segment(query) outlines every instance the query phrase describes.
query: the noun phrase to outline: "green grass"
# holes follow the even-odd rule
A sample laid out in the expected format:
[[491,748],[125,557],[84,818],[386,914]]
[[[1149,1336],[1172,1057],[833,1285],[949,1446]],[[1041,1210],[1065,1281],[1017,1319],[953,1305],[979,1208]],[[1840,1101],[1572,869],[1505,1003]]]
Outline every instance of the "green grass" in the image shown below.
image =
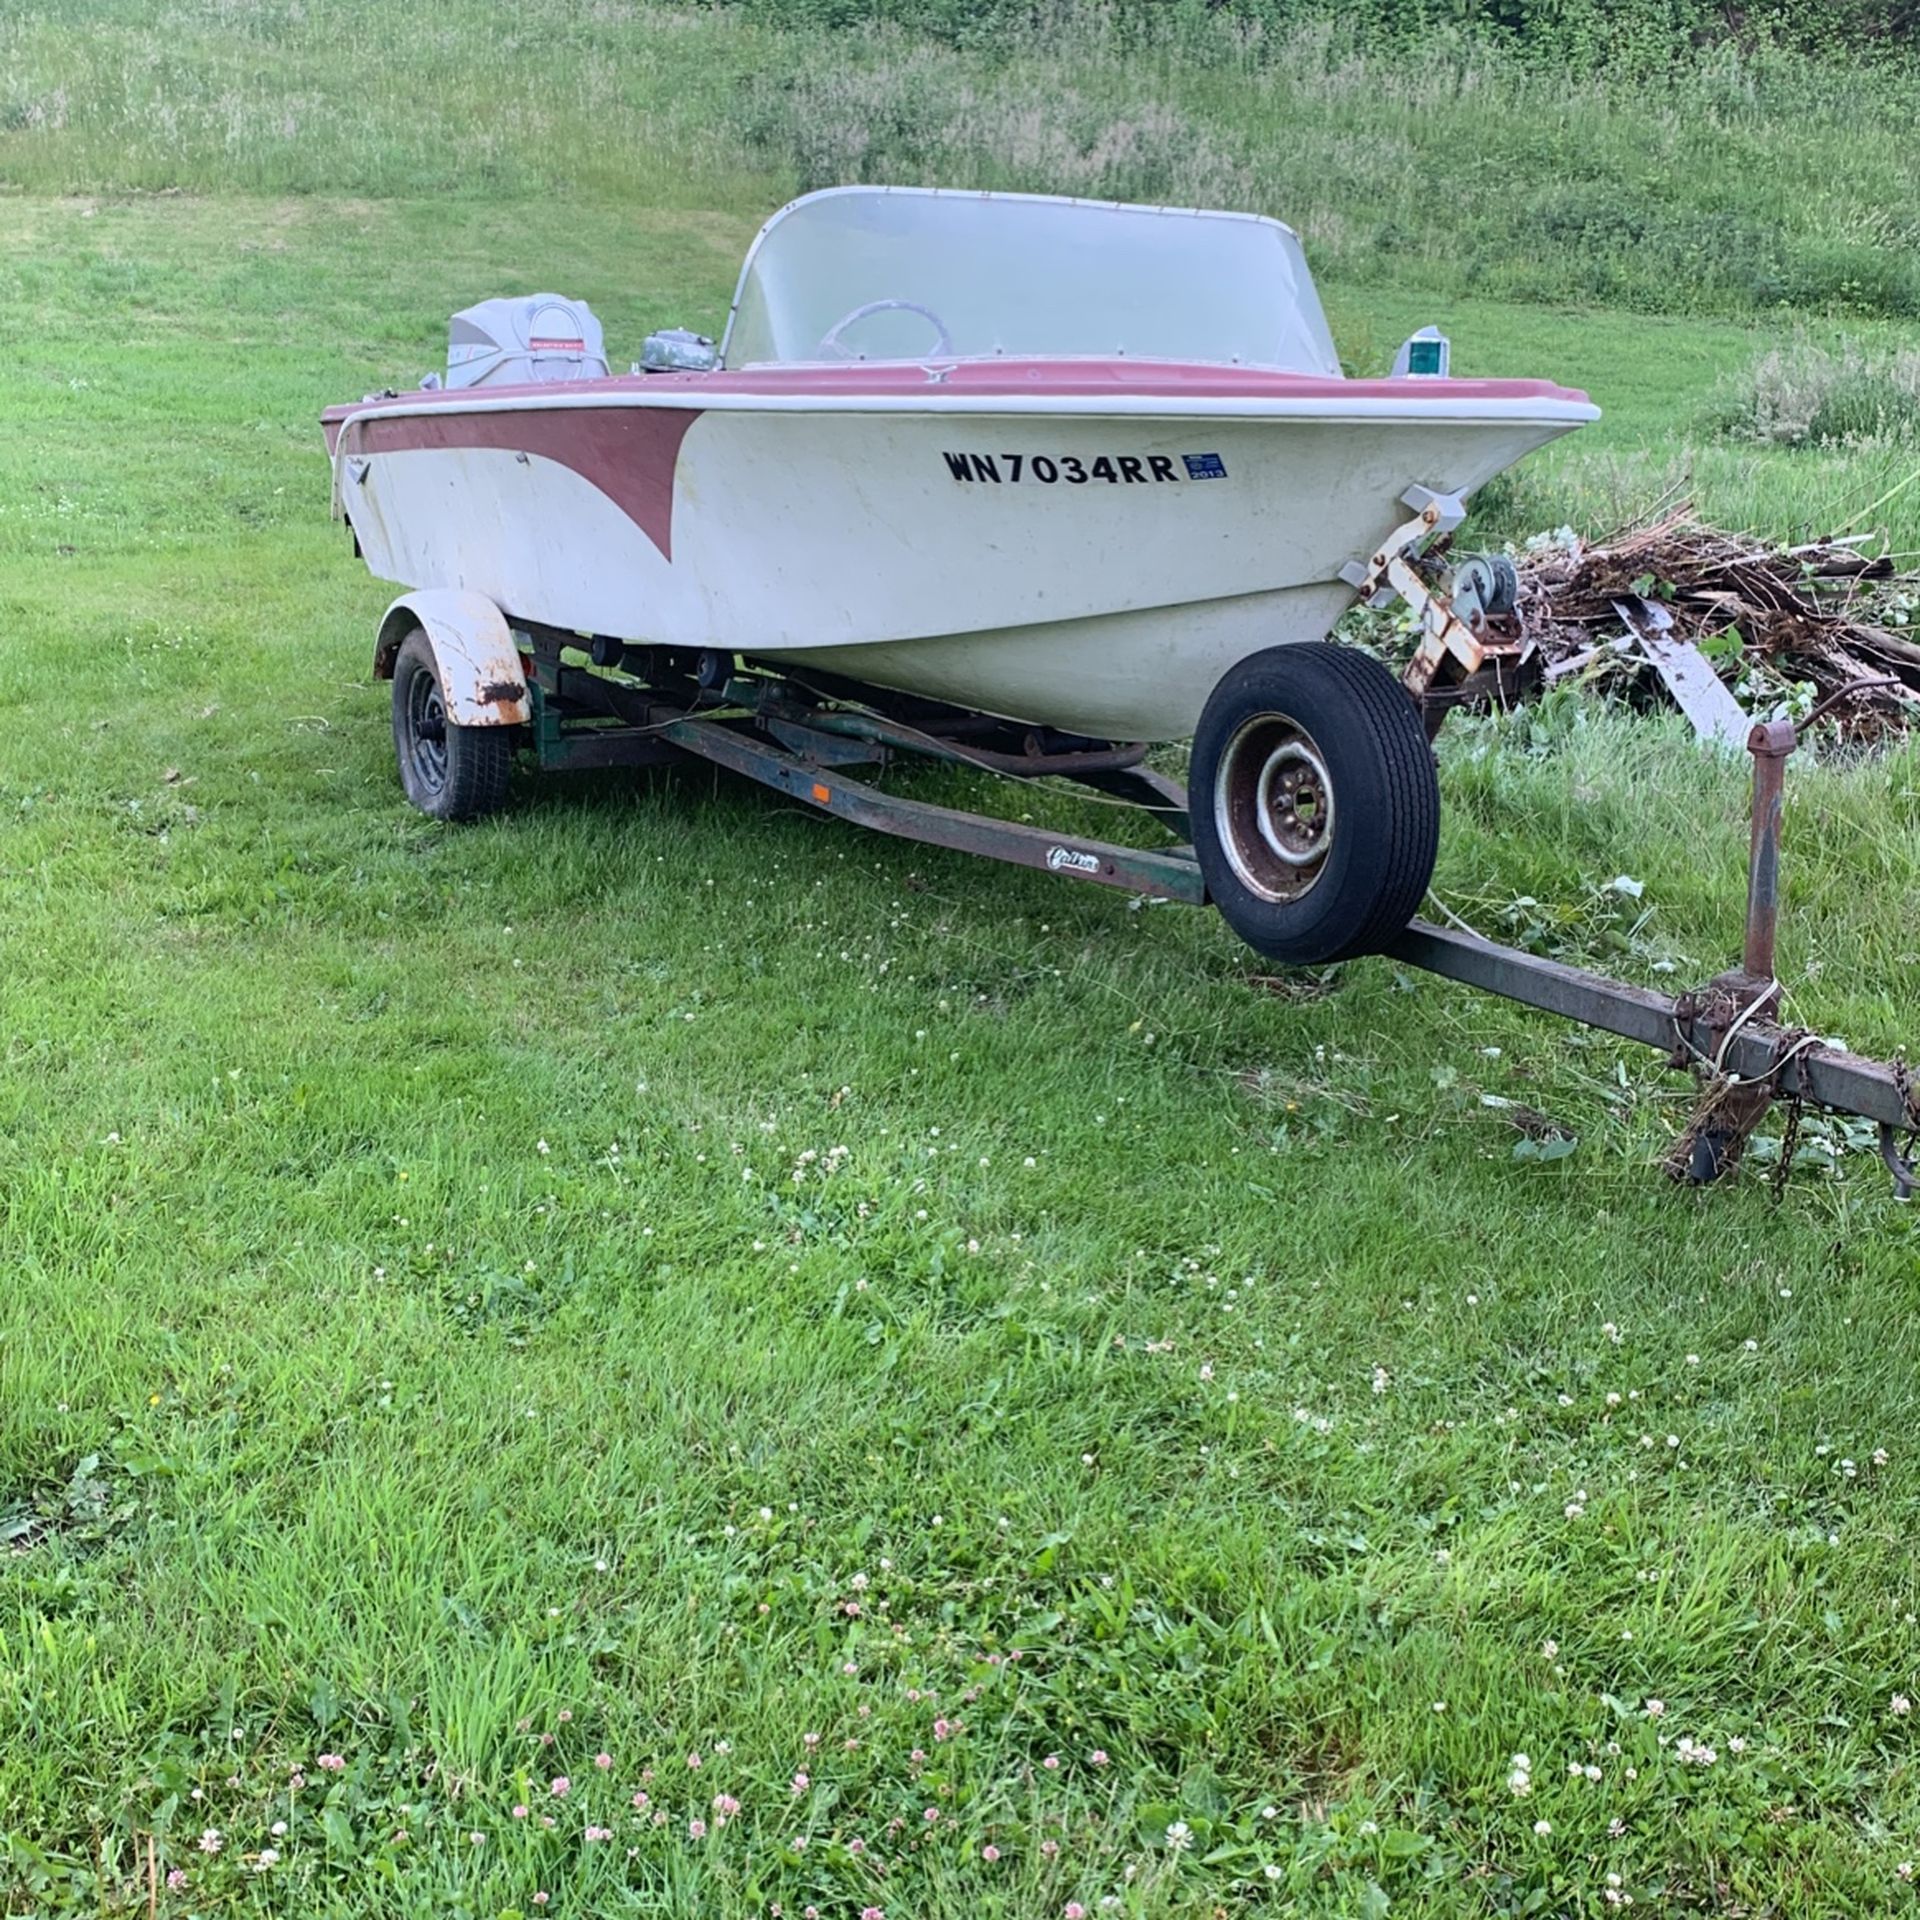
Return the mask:
[[[421,1915],[1065,1915],[1593,1913],[1904,1913],[1920,1830],[1910,1695],[1919,1697],[1914,1222],[1853,1134],[1809,1121],[1813,1156],[1776,1206],[1759,1177],[1696,1196],[1656,1174],[1687,1097],[1655,1059],[1373,961],[1267,991],[1218,921],[852,834],[716,778],[525,780],[497,822],[446,832],[404,810],[367,654],[384,599],[327,519],[317,409],[437,362],[446,312],[483,293],[553,284],[592,298],[623,357],[650,325],[718,321],[739,252],[780,182],[687,188],[670,176],[539,197],[281,195],[24,192],[0,203],[0,725],[0,1707],[0,1892],[9,1911]],[[1477,925],[1654,981],[1703,978],[1731,956],[1742,893],[1743,772],[1697,753],[1675,725],[1562,703],[1449,732],[1441,894]],[[1700,424],[1717,382],[1787,336],[1782,327],[1515,306],[1349,276],[1327,288],[1344,351],[1377,365],[1411,324],[1441,317],[1467,370],[1548,372],[1592,386],[1609,415],[1493,501],[1492,530],[1614,518],[1688,470],[1709,515],[1780,532],[1859,510],[1897,477],[1876,452],[1731,446]],[[1920,999],[1920,759],[1911,749],[1857,769],[1795,768],[1783,956],[1798,1017],[1872,1051],[1912,1038]],[[261,13],[234,11],[217,57],[262,113]],[[1567,1159],[1527,1160],[1506,1101],[1545,1112],[1579,1139]],[[216,54],[183,42],[161,91],[204,86]]]

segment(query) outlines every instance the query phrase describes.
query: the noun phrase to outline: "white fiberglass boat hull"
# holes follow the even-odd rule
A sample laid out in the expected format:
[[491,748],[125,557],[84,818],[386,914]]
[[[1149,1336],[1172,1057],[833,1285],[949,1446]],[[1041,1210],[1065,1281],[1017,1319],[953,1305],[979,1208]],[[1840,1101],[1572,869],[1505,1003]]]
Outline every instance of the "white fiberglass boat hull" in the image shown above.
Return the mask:
[[522,621],[677,648],[712,649],[806,666],[1098,738],[1153,740],[1189,735],[1212,686],[1235,661],[1280,642],[1321,639],[1354,596],[1340,575],[1406,516],[1399,498],[1410,484],[1467,493],[1541,444],[1595,416],[1584,396],[1530,382],[1354,382],[1245,369],[1033,362],[947,368],[879,366],[660,377],[497,392],[401,396],[329,414],[338,496],[374,573],[409,586],[476,590]]

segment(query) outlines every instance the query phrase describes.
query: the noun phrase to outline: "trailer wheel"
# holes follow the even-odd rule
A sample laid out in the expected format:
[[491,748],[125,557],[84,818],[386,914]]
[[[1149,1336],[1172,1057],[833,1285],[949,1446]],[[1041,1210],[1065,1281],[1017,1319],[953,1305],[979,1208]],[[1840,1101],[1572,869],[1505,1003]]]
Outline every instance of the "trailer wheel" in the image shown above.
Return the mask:
[[431,648],[417,626],[404,640],[395,658],[392,698],[392,724],[400,778],[408,800],[421,811],[443,821],[470,821],[497,810],[505,801],[511,756],[509,728],[464,726],[448,721],[443,689]]
[[1308,966],[1377,951],[1408,925],[1423,899],[1436,859],[1440,802],[1435,766],[1417,707],[1394,676],[1372,657],[1326,642],[1276,646],[1240,662],[1221,678],[1205,708],[1195,735],[1190,793],[1194,847],[1210,896],[1234,931],[1258,952],[1285,963]]

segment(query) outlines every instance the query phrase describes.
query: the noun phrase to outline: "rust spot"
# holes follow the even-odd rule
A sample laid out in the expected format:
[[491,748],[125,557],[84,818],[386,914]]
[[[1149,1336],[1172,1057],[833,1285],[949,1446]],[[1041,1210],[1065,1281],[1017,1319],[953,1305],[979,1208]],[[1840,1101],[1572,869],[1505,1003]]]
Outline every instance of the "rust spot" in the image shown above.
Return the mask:
[[512,680],[497,680],[481,685],[477,696],[482,704],[514,704],[524,697],[524,689]]

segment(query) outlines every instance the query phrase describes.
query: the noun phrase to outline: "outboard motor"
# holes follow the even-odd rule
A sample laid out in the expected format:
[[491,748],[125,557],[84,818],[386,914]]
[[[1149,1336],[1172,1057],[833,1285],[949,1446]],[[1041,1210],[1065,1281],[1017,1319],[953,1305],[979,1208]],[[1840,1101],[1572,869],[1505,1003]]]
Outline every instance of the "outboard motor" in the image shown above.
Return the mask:
[[601,325],[584,302],[552,294],[489,299],[452,316],[446,384],[449,388],[589,380],[608,376]]

